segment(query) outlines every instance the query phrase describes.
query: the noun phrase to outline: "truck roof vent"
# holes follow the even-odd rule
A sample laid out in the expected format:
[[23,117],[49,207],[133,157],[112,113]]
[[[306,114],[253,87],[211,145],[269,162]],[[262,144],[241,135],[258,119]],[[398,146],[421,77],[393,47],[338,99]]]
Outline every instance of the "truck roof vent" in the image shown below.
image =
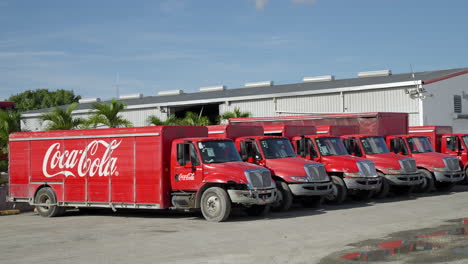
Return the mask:
[[157,93],[159,94],[157,95],[162,96],[179,95],[184,93],[183,90],[169,90],[165,91],[161,91]]
[[388,76],[392,75],[392,74],[391,70],[378,70],[380,71],[376,71],[360,72],[359,71],[358,76],[359,78],[366,77],[373,77],[384,76]]
[[331,75],[327,75],[323,76],[309,77],[305,77],[303,78],[303,82],[316,82],[331,81],[335,80],[335,76]]
[[221,86],[216,86],[202,87],[199,89],[201,93],[202,92],[207,92],[218,91],[222,91],[226,89],[226,86],[224,85],[219,85]]
[[83,99],[79,99],[79,103],[88,103],[99,102],[102,100],[99,98],[81,98]]
[[119,99],[138,99],[143,98],[143,94],[141,93],[137,93],[135,94],[121,95],[120,94]]
[[245,88],[262,87],[269,86],[273,86],[273,81],[264,81],[260,82],[255,82],[245,83]]

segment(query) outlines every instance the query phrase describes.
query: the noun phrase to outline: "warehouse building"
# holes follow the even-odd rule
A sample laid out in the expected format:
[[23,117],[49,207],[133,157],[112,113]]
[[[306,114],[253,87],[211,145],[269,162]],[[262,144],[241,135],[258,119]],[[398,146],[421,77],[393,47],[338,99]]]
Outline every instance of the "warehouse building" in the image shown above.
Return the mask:
[[[358,73],[357,78],[343,79],[337,79],[333,76],[305,77],[301,83],[276,85],[271,81],[251,83],[247,83],[244,88],[228,89],[224,86],[205,87],[194,93],[185,93],[181,90],[159,92],[158,96],[144,96],[140,94],[121,96],[119,100],[127,104],[127,109],[122,112],[122,116],[130,121],[136,126],[146,126],[148,116],[154,115],[164,120],[171,115],[183,117],[186,111],[201,112],[213,121],[220,115],[227,111],[232,111],[238,106],[242,111],[251,113],[255,117],[354,112],[405,112],[409,114],[410,125],[448,125],[454,127],[454,132],[468,132],[468,68],[452,69],[399,74],[394,74],[389,70]],[[25,121],[24,127],[31,131],[43,130],[45,124],[40,121],[40,115],[52,109],[42,109],[23,113]],[[100,100],[96,99],[83,99],[73,113],[77,116],[85,117],[89,114],[92,103]]]

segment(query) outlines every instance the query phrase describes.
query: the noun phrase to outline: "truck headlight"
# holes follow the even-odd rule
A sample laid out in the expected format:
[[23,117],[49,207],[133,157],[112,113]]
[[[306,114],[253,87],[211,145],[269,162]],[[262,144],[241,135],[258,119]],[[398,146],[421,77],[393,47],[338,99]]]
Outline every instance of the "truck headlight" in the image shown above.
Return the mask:
[[363,177],[360,172],[354,173],[352,173],[344,172],[344,176],[347,177]]
[[433,167],[434,171],[440,172],[444,172],[449,170],[445,167]]
[[406,172],[403,170],[389,169],[388,170],[388,174],[403,174]]
[[299,182],[311,182],[311,180],[309,176],[292,176],[291,179],[292,179]]

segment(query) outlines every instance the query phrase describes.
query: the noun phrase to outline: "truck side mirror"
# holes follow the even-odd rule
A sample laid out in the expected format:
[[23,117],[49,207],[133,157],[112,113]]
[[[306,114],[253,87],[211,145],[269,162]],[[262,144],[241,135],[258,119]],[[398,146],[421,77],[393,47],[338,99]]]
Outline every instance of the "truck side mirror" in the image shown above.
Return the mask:
[[185,146],[188,144],[180,143],[178,144],[177,145],[177,161],[181,166],[185,166],[186,162],[185,151]]
[[351,140],[349,139],[344,139],[343,142],[345,146],[345,147],[349,154],[353,155],[354,153],[354,149],[352,147]]
[[306,157],[307,153],[306,152],[306,146],[307,144],[306,139],[303,135],[300,140],[297,141],[297,148],[299,156],[304,157]]
[[247,145],[245,141],[241,141],[240,144],[240,152],[241,158],[243,161],[247,161],[248,159]]
[[401,151],[401,144],[400,139],[396,138],[392,139],[391,140],[390,145],[391,150],[395,153],[400,153]]

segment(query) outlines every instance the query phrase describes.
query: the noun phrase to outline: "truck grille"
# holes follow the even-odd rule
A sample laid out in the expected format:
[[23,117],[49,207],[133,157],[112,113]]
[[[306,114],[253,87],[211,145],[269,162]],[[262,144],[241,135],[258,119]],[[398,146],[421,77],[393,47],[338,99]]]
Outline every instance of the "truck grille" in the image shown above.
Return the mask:
[[374,162],[370,161],[358,161],[357,164],[360,172],[363,177],[373,177],[377,175]]
[[448,169],[448,170],[453,171],[458,171],[460,170],[459,161],[457,158],[453,157],[446,157],[448,158],[443,158],[445,165]]
[[248,177],[250,181],[250,182],[254,188],[266,188],[271,187],[272,183],[271,173],[267,170],[255,170],[253,171],[249,171],[248,173]]
[[401,167],[405,172],[406,173],[415,173],[417,172],[417,168],[415,160],[411,158],[406,158],[404,159],[400,159],[399,162]]
[[305,170],[307,174],[311,179],[313,181],[327,181],[330,179],[329,178],[326,172],[325,168],[322,164],[316,163],[318,164],[308,164],[304,166]]

